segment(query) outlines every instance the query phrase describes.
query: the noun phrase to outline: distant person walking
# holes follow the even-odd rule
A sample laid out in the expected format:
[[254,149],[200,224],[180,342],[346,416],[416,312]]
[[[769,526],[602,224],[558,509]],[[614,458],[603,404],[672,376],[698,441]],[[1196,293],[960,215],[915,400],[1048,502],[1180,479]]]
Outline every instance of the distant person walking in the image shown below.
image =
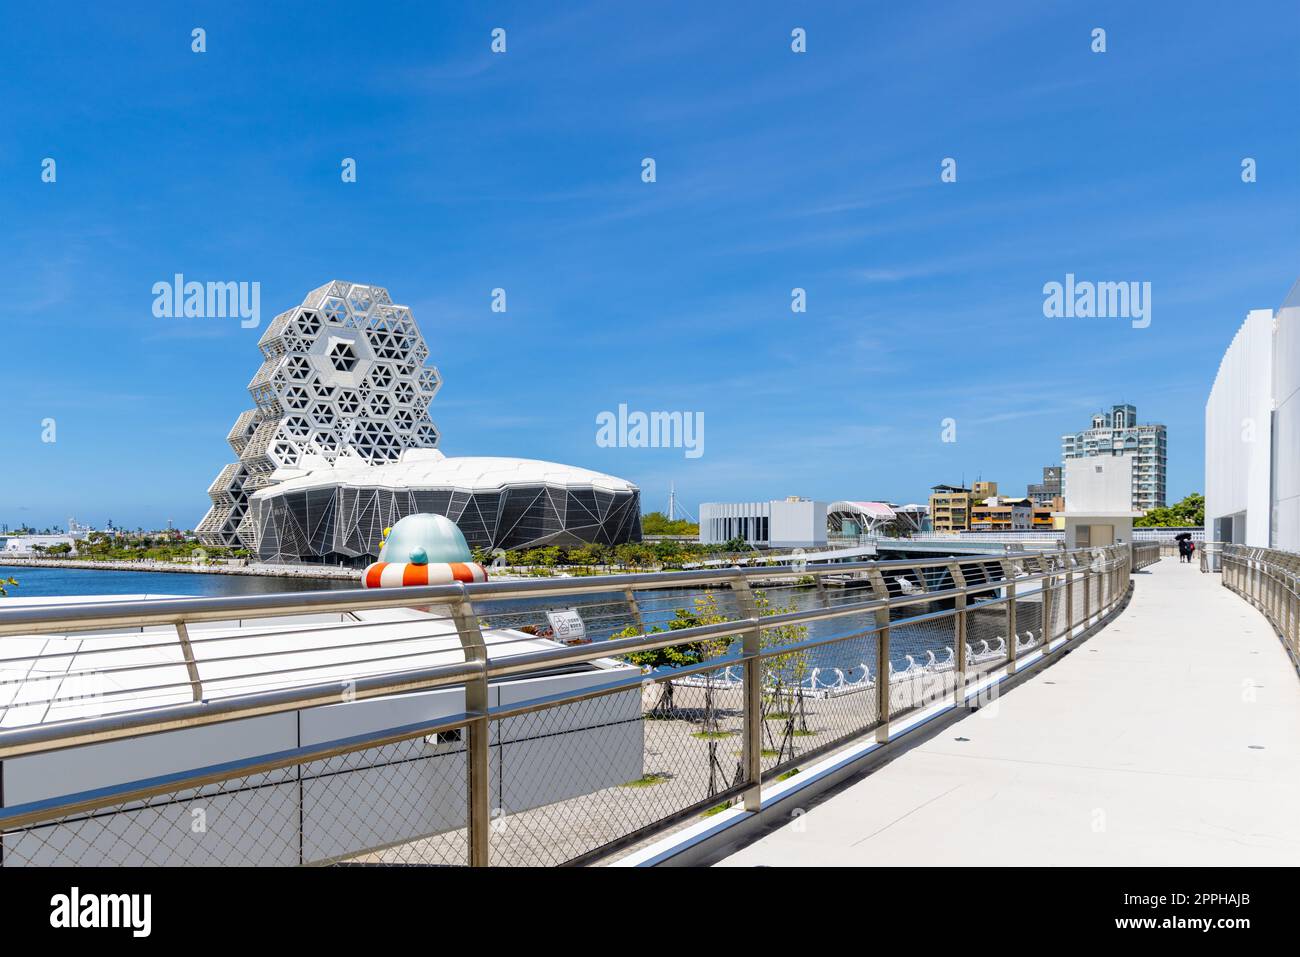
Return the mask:
[[1179,562],[1191,562],[1192,544],[1190,540],[1181,538],[1178,541]]

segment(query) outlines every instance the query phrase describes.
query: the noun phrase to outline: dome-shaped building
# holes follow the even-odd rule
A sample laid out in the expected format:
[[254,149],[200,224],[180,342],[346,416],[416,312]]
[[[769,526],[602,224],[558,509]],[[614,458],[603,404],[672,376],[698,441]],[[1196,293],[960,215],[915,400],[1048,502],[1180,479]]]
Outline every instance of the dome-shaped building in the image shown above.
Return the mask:
[[258,555],[265,561],[304,561],[361,566],[377,557],[384,530],[408,515],[431,512],[454,521],[470,547],[520,549],[553,544],[570,545],[593,542],[610,545],[641,540],[639,489],[621,479],[579,468],[530,459],[487,457],[445,457],[439,450],[405,451],[397,462],[371,466],[361,463],[341,463],[316,469],[252,494],[249,513],[259,541]]

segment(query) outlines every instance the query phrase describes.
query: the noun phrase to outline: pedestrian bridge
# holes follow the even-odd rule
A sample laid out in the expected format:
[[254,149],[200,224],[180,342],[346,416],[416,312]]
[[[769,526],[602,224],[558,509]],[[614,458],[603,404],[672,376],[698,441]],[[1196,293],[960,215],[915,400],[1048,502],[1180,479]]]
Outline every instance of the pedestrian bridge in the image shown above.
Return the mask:
[[1295,673],[1300,558],[1235,546],[1223,547],[1221,573],[1159,557],[1156,543],[1084,549],[748,568],[237,597],[0,601],[0,866],[397,863],[413,865],[1023,863],[1294,863],[1300,848],[1294,799],[1300,779],[1300,684]]
[[1300,686],[1293,661],[1265,616],[1197,567],[1166,558],[1135,576],[1135,591],[1124,613],[1038,677],[1000,696],[863,778],[795,812],[790,820],[721,862],[728,866],[916,864],[921,865],[1295,865],[1300,859],[1300,825],[1295,796],[1300,793]]

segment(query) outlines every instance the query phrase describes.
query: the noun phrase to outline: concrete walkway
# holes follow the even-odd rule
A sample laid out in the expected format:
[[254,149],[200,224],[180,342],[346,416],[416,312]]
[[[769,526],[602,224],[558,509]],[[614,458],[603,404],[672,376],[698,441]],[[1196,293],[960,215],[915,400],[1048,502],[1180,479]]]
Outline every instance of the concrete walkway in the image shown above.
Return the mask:
[[785,865],[1300,865],[1300,680],[1264,616],[1220,584],[1220,578],[1168,558],[1135,575],[1134,599],[1115,622],[1019,687],[868,776],[793,818],[792,822],[721,862],[720,866]]

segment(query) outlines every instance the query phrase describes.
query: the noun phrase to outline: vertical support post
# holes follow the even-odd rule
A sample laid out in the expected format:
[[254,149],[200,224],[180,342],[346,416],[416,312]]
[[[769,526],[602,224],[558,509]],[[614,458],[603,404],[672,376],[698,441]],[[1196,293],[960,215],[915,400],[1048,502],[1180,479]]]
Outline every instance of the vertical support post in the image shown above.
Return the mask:
[[761,693],[762,689],[761,632],[759,608],[747,580],[742,573],[731,582],[742,617],[755,621],[753,626],[742,633],[743,677],[743,729],[742,758],[747,788],[743,793],[743,805],[746,811],[756,812],[761,809],[761,756],[763,721]]
[[1290,622],[1290,604],[1289,597],[1292,572],[1289,562],[1279,561],[1278,572],[1278,604],[1279,618],[1281,625],[1280,630],[1284,645],[1289,648]]
[[1296,588],[1297,584],[1297,561],[1293,558],[1288,561],[1286,602],[1287,608],[1287,626],[1286,635],[1288,644],[1294,656],[1300,651],[1297,647],[1297,627],[1300,622],[1297,622]]
[[1104,550],[1103,555],[1103,565],[1107,588],[1106,614],[1114,610],[1118,601],[1118,577],[1121,566],[1119,555],[1120,549],[1115,547],[1111,547]]
[[1106,560],[1109,566],[1108,574],[1109,586],[1109,596],[1108,609],[1112,611],[1117,607],[1119,599],[1119,577],[1124,566],[1121,554],[1122,549],[1111,549]]
[[1006,599],[1007,657],[1007,674],[1014,674],[1016,670],[1017,645],[1018,647],[1015,572],[1015,563],[1009,560],[1004,560],[1000,563],[1005,581]]
[[[876,685],[876,698],[879,721],[876,732],[876,739],[880,744],[890,741],[890,721],[892,706],[890,687],[890,613],[888,605],[874,613],[877,626]],[[867,574],[875,597],[888,601],[889,595],[883,576],[878,569],[870,569]]]
[[1271,562],[1270,574],[1271,584],[1271,602],[1273,617],[1275,623],[1279,621],[1281,617],[1281,579],[1280,568],[1276,562]]
[[489,699],[486,669],[487,653],[478,620],[469,601],[463,597],[450,608],[466,661],[481,661],[485,668],[477,677],[467,680],[465,686],[465,710],[469,716],[467,750],[467,788],[468,862],[471,867],[487,867],[490,862],[490,847],[491,803],[489,765],[490,745]]
[[625,599],[636,626],[639,633],[644,634],[645,630],[644,623],[640,609],[635,597],[634,592],[631,588],[626,588],[624,592]]
[[1296,592],[1297,580],[1293,562],[1290,580],[1290,591],[1288,596],[1289,616],[1289,628],[1288,633],[1293,656],[1296,661],[1300,663],[1300,621],[1298,617],[1300,610],[1297,606],[1297,597]]
[[1266,618],[1273,622],[1272,595],[1273,588],[1272,575],[1272,569],[1265,563],[1261,561],[1262,587],[1261,596],[1263,600],[1263,608]]
[[1044,656],[1048,654],[1053,636],[1055,567],[1053,558],[1045,555],[1041,560],[1043,572],[1048,573],[1046,578],[1041,579],[1040,585],[1041,607],[1041,620],[1040,639],[1041,651]]
[[955,646],[954,650],[955,672],[954,707],[965,708],[965,695],[967,675],[967,597],[964,591],[966,587],[966,580],[958,562],[951,562],[948,567],[955,588],[963,590],[955,599]]
[[1073,638],[1074,632],[1074,570],[1075,562],[1072,553],[1066,552],[1063,556],[1065,567],[1065,630],[1064,637],[1068,640]]
[[1085,551],[1083,565],[1083,605],[1081,621],[1084,630],[1086,630],[1091,620],[1090,578],[1091,570],[1091,551]]
[[189,681],[192,691],[192,700],[198,702],[203,701],[201,680],[189,635],[184,621],[177,621],[175,627],[178,635],[178,639],[186,665]]

